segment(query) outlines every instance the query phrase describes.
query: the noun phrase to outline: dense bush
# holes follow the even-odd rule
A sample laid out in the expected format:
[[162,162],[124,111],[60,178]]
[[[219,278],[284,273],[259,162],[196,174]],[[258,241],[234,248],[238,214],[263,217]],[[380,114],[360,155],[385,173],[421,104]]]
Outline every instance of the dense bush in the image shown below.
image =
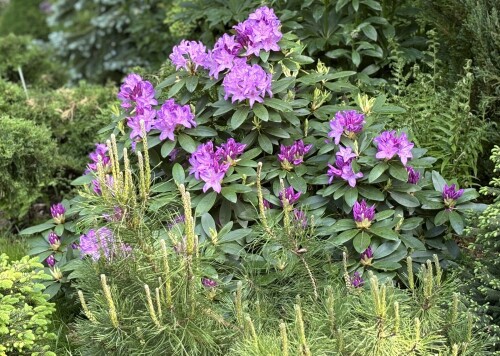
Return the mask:
[[[303,1],[290,1],[277,0],[268,2],[277,9],[284,31],[293,31],[302,42],[307,43],[305,52],[334,68],[357,71],[356,78],[368,88],[381,84],[380,79],[376,80],[368,77],[380,78],[385,76],[384,70],[390,62],[389,57],[393,43],[398,43],[406,60],[412,61],[420,57],[419,49],[422,45],[422,37],[418,37],[418,29],[413,13],[405,8],[403,2],[393,1],[391,5],[383,1],[319,1],[315,0]],[[178,31],[187,38],[197,37],[203,42],[210,45],[214,43],[216,38],[229,30],[234,23],[244,20],[252,10],[261,5],[262,1],[221,1],[197,0],[180,3],[173,13],[169,13],[166,20],[174,31]],[[407,11],[395,11],[396,8]]]
[[50,351],[50,343],[55,338],[55,334],[48,332],[49,318],[54,310],[54,305],[47,301],[46,295],[42,295],[45,286],[40,281],[53,278],[40,269],[42,265],[34,258],[23,257],[20,261],[10,262],[5,254],[0,254],[0,355],[54,355],[56,354]]
[[[78,179],[74,184],[92,183],[81,196],[65,204],[75,219],[55,220],[27,229],[24,234],[42,232],[42,237],[33,240],[34,253],[46,258],[54,251],[49,240],[54,232],[64,243],[56,249],[55,259],[63,270],[69,273],[73,266],[63,268],[76,254],[68,248],[81,232],[99,226],[103,213],[110,219],[117,210],[130,230],[146,216],[141,209],[157,212],[167,204],[162,194],[176,189],[176,184],[184,184],[191,195],[195,209],[196,231],[201,241],[209,240],[219,230],[234,236],[218,246],[212,257],[224,263],[241,263],[246,260],[263,258],[277,270],[287,261],[301,262],[297,251],[319,242],[329,249],[332,259],[341,260],[334,247],[345,246],[352,256],[360,254],[369,256],[365,262],[353,257],[349,261],[350,272],[374,270],[382,276],[404,280],[404,261],[410,254],[417,262],[424,262],[435,253],[445,262],[457,256],[458,248],[453,238],[463,232],[462,211],[481,207],[469,202],[478,195],[473,189],[460,190],[455,185],[451,186],[436,172],[424,172],[436,159],[424,157],[426,150],[414,147],[404,132],[383,131],[389,114],[401,112],[400,108],[385,105],[384,97],[370,98],[347,91],[346,80],[353,72],[336,72],[319,63],[314,70],[304,70],[301,65],[313,63],[313,59],[302,54],[303,46],[291,32],[281,38],[278,22],[271,22],[272,41],[261,43],[248,41],[246,49],[254,51],[260,46],[275,48],[272,53],[261,51],[247,58],[231,36],[222,37],[210,55],[214,62],[234,45],[242,58],[234,58],[234,67],[217,80],[212,77],[226,71],[223,63],[209,68],[212,78],[208,77],[205,48],[197,42],[182,42],[171,54],[172,63],[180,69],[154,87],[135,74],[128,76],[119,94],[124,110],[108,128],[115,133],[107,145],[99,145],[91,157],[88,174]],[[297,224],[310,231],[312,238],[295,237],[286,244],[275,242],[269,228],[280,225],[289,233]],[[136,158],[125,151],[130,147],[141,152],[146,138],[140,126],[143,119],[149,149]],[[132,175],[139,175],[141,189],[137,191],[131,187]],[[261,9],[249,21],[264,21],[257,16],[274,16]],[[106,207],[95,207],[101,195],[106,197]],[[161,226],[147,226],[161,235]],[[228,94],[241,103],[229,103]],[[147,189],[151,177],[155,182],[151,190]],[[125,166],[122,172],[119,162],[122,158]],[[277,251],[283,255],[278,258],[271,255]],[[98,170],[99,159],[104,166]]]
[[[5,150],[13,153],[3,155],[4,163],[3,168],[12,165],[26,168],[23,170],[16,168],[15,172],[11,170],[11,183],[4,182],[3,189],[19,197],[15,200],[13,195],[8,195],[2,198],[2,211],[6,205],[10,207],[5,212],[9,215],[21,216],[25,214],[31,203],[41,196],[45,203],[59,199],[71,189],[69,182],[85,170],[88,155],[99,136],[98,131],[108,123],[109,105],[113,97],[113,87],[103,87],[81,83],[77,87],[48,90],[41,88],[29,88],[29,99],[27,99],[21,85],[0,80],[0,111],[6,115],[23,119],[19,122],[26,132],[20,133],[17,127],[15,132],[6,127],[0,135],[5,135],[7,142],[15,142],[10,146],[6,146]],[[38,160],[35,172],[31,167],[34,163],[23,159],[26,149],[31,149]],[[37,127],[41,125],[49,129],[42,132]],[[32,126],[34,132],[28,132]]]
[[48,39],[49,29],[46,23],[46,19],[47,13],[50,9],[50,3],[46,0],[10,0],[0,14],[0,36],[4,36],[9,34],[22,35],[28,35],[35,38],[44,40]]
[[52,6],[52,12],[49,19],[52,31],[50,38],[51,42],[57,50],[60,57],[69,62],[72,68],[72,77],[78,79],[83,78],[96,82],[105,82],[108,78],[119,81],[127,69],[136,66],[158,66],[165,60],[165,56],[171,43],[168,27],[163,23],[165,13],[170,7],[170,1],[152,0],[148,1],[136,0],[85,0],[79,1],[57,0]]
[[57,160],[58,155],[57,146],[53,140],[50,131],[44,125],[36,125],[30,120],[2,115],[0,119],[0,167],[1,173],[0,178],[0,210],[8,216],[17,217],[23,216],[28,210],[30,206],[41,194],[41,190],[48,185],[57,166]]
[[471,267],[464,270],[465,278],[470,281],[467,288],[471,294],[472,298],[477,304],[479,309],[485,316],[485,323],[491,329],[491,333],[496,336],[497,347],[500,351],[500,237],[500,180],[497,173],[500,172],[500,149],[497,145],[493,150],[491,158],[495,165],[495,171],[497,174],[490,183],[491,187],[485,187],[481,189],[482,193],[493,197],[494,201],[485,211],[474,220],[468,235],[476,239],[471,246],[474,260]]
[[34,43],[29,36],[17,36],[12,34],[6,36],[0,37],[0,53],[2,53],[2,61],[0,61],[0,77],[9,81],[21,84],[21,80],[18,68],[20,67],[26,84],[30,88],[33,86],[54,88],[62,86],[67,81],[67,75],[62,65],[55,60],[50,49],[43,45]]

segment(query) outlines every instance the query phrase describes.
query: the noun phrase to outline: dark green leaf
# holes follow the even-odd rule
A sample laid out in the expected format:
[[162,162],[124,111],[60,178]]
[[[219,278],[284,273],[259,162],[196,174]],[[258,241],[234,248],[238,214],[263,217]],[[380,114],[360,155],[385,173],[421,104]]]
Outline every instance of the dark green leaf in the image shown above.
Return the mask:
[[368,230],[372,233],[378,236],[388,240],[398,240],[399,236],[396,232],[389,228],[381,227],[372,227]]
[[52,228],[56,225],[55,224],[51,222],[47,222],[42,224],[37,225],[24,229],[23,230],[19,232],[19,235],[29,235],[44,231]]
[[198,80],[199,80],[197,76],[191,76],[186,78],[186,87],[189,92],[193,92],[196,88],[198,84]]
[[196,150],[197,146],[194,140],[189,136],[185,134],[181,133],[178,138],[179,143],[182,148],[189,153],[193,153]]
[[162,145],[161,150],[161,156],[164,158],[168,156],[176,146],[176,141],[172,141],[168,140]]
[[179,163],[175,163],[172,169],[172,176],[175,182],[180,185],[180,184],[184,184],[185,180],[185,173],[184,169]]
[[209,211],[213,206],[215,202],[217,197],[217,193],[213,191],[211,192],[206,194],[198,203],[195,210],[195,216],[200,216]]
[[269,119],[269,114],[266,108],[262,104],[258,103],[255,103],[252,109],[255,115],[260,119],[264,121],[268,121]]
[[251,233],[252,233],[252,229],[248,228],[244,229],[242,229],[234,230],[224,235],[219,241],[220,243],[224,243],[236,241],[241,240],[247,236]]
[[383,162],[379,162],[370,172],[369,177],[368,179],[370,183],[374,181],[382,175],[388,168],[388,167],[387,163]]
[[349,187],[349,188],[344,195],[345,202],[346,202],[349,207],[352,207],[357,200],[358,196],[358,191],[356,187],[353,188]]
[[236,203],[237,201],[237,196],[235,190],[230,186],[226,187],[223,187],[221,191],[222,195],[228,200],[233,203]]
[[449,213],[447,210],[443,210],[439,212],[438,212],[435,217],[434,220],[434,224],[438,226],[441,225],[442,225],[449,220]]
[[91,182],[96,178],[91,175],[86,175],[79,177],[72,181],[71,184],[72,185],[83,185],[87,184]]
[[259,145],[266,153],[271,154],[273,153],[273,146],[271,141],[266,135],[261,133],[260,135],[259,133],[258,139]]
[[242,125],[245,121],[247,117],[249,112],[248,108],[240,108],[234,112],[232,116],[230,121],[232,129],[236,129]]
[[361,253],[367,249],[371,242],[371,236],[367,233],[365,231],[361,231],[354,239],[353,241],[353,245],[355,249],[358,253]]
[[217,131],[212,128],[204,126],[197,126],[197,127],[190,129],[185,130],[184,132],[192,136],[205,137],[216,137],[217,135]]
[[389,168],[389,172],[391,176],[399,180],[399,181],[406,182],[408,181],[408,173],[406,169],[403,165],[399,164],[391,164]]
[[338,244],[336,245],[341,245],[348,241],[349,241],[355,237],[359,232],[359,230],[358,229],[354,229],[352,230],[348,230],[343,232],[338,235],[333,239],[333,243]]
[[396,262],[386,261],[375,261],[372,265],[372,267],[378,269],[388,271],[392,270],[396,270],[402,267],[400,263]]
[[201,217],[201,224],[203,229],[207,236],[211,236],[211,233],[214,232],[216,233],[216,225],[214,220],[212,216],[208,213],[204,213]]
[[443,192],[444,186],[446,185],[446,181],[444,179],[438,172],[434,171],[432,171],[432,181],[435,189],[440,192]]
[[406,207],[418,207],[420,204],[419,200],[415,197],[407,193],[393,192],[390,192],[391,197],[397,202],[402,205]]
[[464,227],[464,222],[460,214],[455,211],[451,211],[449,215],[450,224],[455,232],[460,235],[463,233]]

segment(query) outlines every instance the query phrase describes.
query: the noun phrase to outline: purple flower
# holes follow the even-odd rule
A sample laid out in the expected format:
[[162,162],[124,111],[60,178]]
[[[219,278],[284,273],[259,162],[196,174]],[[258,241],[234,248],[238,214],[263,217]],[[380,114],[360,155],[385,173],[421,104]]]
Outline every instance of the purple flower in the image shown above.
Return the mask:
[[365,265],[370,265],[372,261],[373,257],[373,252],[371,246],[370,246],[366,249],[360,255],[360,259],[362,264]]
[[360,203],[355,201],[353,208],[353,213],[354,219],[358,228],[365,229],[369,228],[374,218],[375,212],[375,205],[368,206],[364,198]]
[[51,213],[53,219],[56,224],[63,224],[65,221],[65,215],[64,215],[66,211],[65,207],[60,203],[59,203],[52,205],[50,209]]
[[378,149],[376,156],[377,159],[381,159],[390,160],[397,154],[400,158],[402,163],[406,166],[408,159],[413,157],[411,151],[414,146],[414,144],[408,141],[406,133],[402,132],[398,138],[396,131],[385,131],[375,138],[374,141]]
[[215,154],[218,159],[224,163],[231,165],[235,165],[237,157],[243,153],[246,146],[246,144],[242,144],[237,142],[231,137],[226,143],[221,144],[221,146],[217,148]]
[[264,210],[265,209],[270,209],[272,208],[272,204],[266,199],[263,199]]
[[56,261],[53,255],[48,256],[45,260],[45,261],[49,267],[54,267],[54,266],[56,262]]
[[89,158],[90,158],[92,162],[87,165],[88,169],[87,167],[86,173],[90,172],[91,171],[96,172],[99,161],[99,159],[102,163],[104,169],[107,170],[107,169],[110,165],[110,157],[107,155],[108,149],[107,145],[98,143],[94,145],[96,146],[96,147],[95,151],[94,151],[89,154]]
[[[92,183],[92,188],[95,194],[98,195],[102,195],[102,188],[100,183],[98,179],[94,179],[91,183]],[[110,190],[112,190],[114,186],[114,181],[112,176],[111,175],[107,175],[105,176],[106,182],[106,187]]]
[[301,195],[301,192],[295,192],[292,186],[290,186],[279,193],[279,197],[282,202],[283,202],[285,198],[287,200],[289,205],[292,205],[297,202]]
[[117,222],[122,220],[123,216],[123,211],[119,206],[115,206],[113,210],[113,214],[103,214],[104,219],[109,222]]
[[294,166],[298,166],[303,162],[303,158],[305,154],[307,154],[312,147],[312,144],[306,146],[302,140],[296,140],[292,146],[288,146],[280,145],[280,153],[278,154],[278,158],[281,163],[282,168],[290,171]]
[[58,235],[55,232],[51,231],[48,236],[48,241],[51,246],[51,247],[53,250],[57,250],[60,246],[60,239]]
[[169,157],[169,161],[171,162],[175,161],[175,158],[176,160],[178,154],[180,153],[180,149],[176,148],[174,148],[170,153],[168,156]]
[[257,64],[251,65],[247,64],[245,59],[241,58],[235,58],[233,67],[229,73],[224,77],[223,86],[225,94],[224,99],[226,100],[232,95],[232,102],[249,100],[250,107],[253,107],[254,103],[258,102],[262,103],[265,95],[268,94],[272,97],[271,84],[272,76]]
[[220,163],[214,161],[210,169],[205,171],[201,172],[200,177],[205,183],[203,187],[204,194],[208,189],[212,188],[215,192],[220,193],[221,191],[221,184],[227,170],[229,166],[222,164],[218,164]]
[[176,71],[182,68],[191,73],[195,73],[199,66],[208,69],[209,68],[208,57],[205,46],[201,42],[191,41],[182,40],[179,45],[173,47],[172,52],[169,57],[172,62],[176,67]]
[[207,288],[215,288],[217,286],[217,282],[211,279],[207,278],[203,277],[205,278],[202,278],[202,285]]
[[157,113],[157,120],[153,122],[153,127],[161,131],[160,140],[163,140],[167,138],[172,141],[175,141],[174,133],[175,129],[180,126],[187,128],[196,127],[196,123],[194,120],[194,116],[189,105],[180,105],[175,103],[174,99],[168,99]]
[[280,30],[281,24],[279,20],[272,9],[265,6],[257,9],[254,13],[250,14],[248,19],[241,23],[233,27],[236,31],[236,39],[242,46],[246,48],[246,54],[249,55],[253,54],[258,56],[261,50],[268,52],[272,50],[275,51],[279,51],[280,49],[278,42],[282,38],[282,34]]
[[45,0],[41,2],[39,6],[40,11],[45,14],[50,14],[52,11],[52,5],[50,1],[49,0]]
[[411,184],[417,184],[420,178],[420,173],[410,166],[406,166],[406,167],[408,174],[408,180],[407,182]]
[[294,215],[294,219],[297,224],[303,228],[305,228],[308,226],[308,222],[306,214],[302,211],[298,209],[294,209],[293,211]]
[[181,215],[176,216],[167,226],[168,229],[170,229],[174,226],[180,223],[184,223],[185,221],[185,217],[182,213]]
[[362,277],[361,276],[357,270],[356,273],[355,271],[352,280],[351,278],[351,283],[354,288],[358,288],[363,286],[364,285],[364,281]]
[[155,95],[155,91],[152,85],[149,81],[144,81],[139,75],[132,73],[127,76],[124,81],[120,88],[120,91],[118,95],[118,99],[122,102],[121,106],[127,109],[132,107],[135,102],[137,107],[149,107],[153,105],[157,105],[157,101],[154,97]]
[[206,183],[203,188],[204,193],[211,188],[219,194],[221,190],[221,184],[226,172],[230,166],[235,164],[238,156],[242,153],[246,145],[237,142],[232,138],[219,147],[214,148],[212,141],[199,145],[196,151],[190,157],[189,162],[191,165],[189,173],[194,175],[197,180],[202,180]]
[[331,132],[329,132],[328,137],[334,138],[334,142],[338,145],[343,134],[352,139],[354,135],[362,130],[365,122],[364,118],[364,114],[360,113],[355,110],[349,110],[345,111],[337,112],[334,119],[330,121]]
[[352,167],[352,163],[356,155],[352,151],[350,147],[345,148],[340,145],[340,150],[336,153],[336,157],[335,166],[328,164],[329,170],[328,168],[327,175],[330,177],[329,182],[330,185],[335,177],[339,177],[343,179],[348,182],[351,187],[356,187],[357,179],[363,177],[363,172],[354,172]]
[[150,131],[155,123],[155,119],[157,112],[150,107],[145,107],[138,109],[135,117],[129,117],[127,122],[127,126],[131,128],[132,130],[130,134],[130,139],[133,139],[137,137],[142,137],[142,134],[140,122],[142,119],[144,122],[144,126],[146,133]]
[[209,52],[210,74],[214,78],[218,79],[219,73],[227,69],[232,69],[234,64],[234,60],[238,54],[242,47],[241,44],[236,41],[236,37],[225,34],[218,39],[214,46],[213,50]]
[[463,194],[464,193],[464,189],[458,189],[458,187],[454,184],[450,185],[445,185],[443,189],[442,196],[445,204],[448,208],[452,209],[456,204],[456,200],[458,200]]
[[102,227],[97,230],[91,229],[87,233],[80,236],[80,251],[82,255],[82,258],[87,255],[91,257],[93,261],[98,261],[103,255],[106,260],[110,261],[112,257],[118,253],[122,254],[124,256],[128,255],[131,251],[131,246],[122,243],[117,246],[111,230],[105,227]]

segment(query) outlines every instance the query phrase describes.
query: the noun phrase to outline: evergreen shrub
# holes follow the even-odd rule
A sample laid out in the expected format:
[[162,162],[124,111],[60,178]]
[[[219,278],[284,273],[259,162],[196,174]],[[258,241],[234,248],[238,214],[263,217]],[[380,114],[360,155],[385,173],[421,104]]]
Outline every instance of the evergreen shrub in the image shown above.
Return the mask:
[[[303,69],[315,60],[303,54],[304,46],[292,32],[281,34],[278,20],[270,9],[263,7],[238,26],[237,36],[224,35],[209,53],[202,43],[182,41],[170,57],[177,70],[154,87],[135,73],[127,77],[118,95],[123,109],[103,131],[113,134],[106,144],[100,144],[92,154],[87,174],[72,183],[86,186],[80,196],[68,202],[47,223],[24,230],[24,234],[42,233],[33,241],[33,252],[43,259],[55,255],[51,263],[62,270],[61,278],[54,282],[54,291],[73,278],[78,250],[68,248],[91,228],[94,232],[110,219],[118,219],[132,232],[146,218],[148,211],[164,215],[163,226],[148,226],[148,233],[158,237],[166,235],[164,227],[173,225],[169,218],[181,206],[163,197],[182,184],[192,197],[194,228],[200,242],[215,241],[211,257],[223,264],[238,264],[255,259],[269,264],[267,279],[288,263],[301,263],[301,253],[313,250],[318,243],[330,259],[341,261],[340,246],[349,252],[349,272],[362,274],[371,269],[382,277],[406,281],[404,264],[408,255],[421,264],[436,254],[445,265],[459,254],[456,241],[464,230],[463,212],[472,209],[480,210],[484,207],[470,202],[478,196],[473,189],[461,189],[446,182],[438,172],[425,171],[436,159],[424,156],[427,150],[415,147],[404,131],[398,132],[384,129],[391,116],[403,112],[402,108],[386,105],[384,96],[370,98],[352,87],[346,80],[356,72],[332,70],[319,61],[313,70]],[[271,228],[281,226],[290,240],[277,242]],[[253,30],[258,28],[270,37],[261,42]],[[142,240],[135,234],[124,240],[132,245]],[[135,174],[140,178],[139,191],[131,185]],[[173,245],[182,244],[182,235],[170,239]],[[105,197],[106,206],[95,206]],[[308,232],[309,239],[299,233],[302,229]]]
[[0,120],[0,168],[2,173],[0,177],[0,209],[6,216],[19,217],[24,215],[35,200],[40,197],[42,188],[48,185],[56,169],[58,153],[57,146],[51,137],[50,130],[42,125],[36,125],[31,121],[20,118],[1,115]]
[[475,239],[471,245],[473,262],[469,265],[465,265],[463,278],[469,281],[466,287],[479,311],[484,318],[483,322],[491,330],[491,334],[495,336],[497,350],[500,350],[500,237],[500,197],[500,181],[498,174],[500,171],[500,148],[497,146],[493,149],[491,159],[495,165],[495,172],[497,176],[492,179],[490,186],[481,188],[480,192],[485,195],[492,197],[494,201],[484,212],[473,219],[468,230],[468,235]]
[[54,310],[54,304],[47,302],[47,296],[43,294],[44,287],[41,281],[53,278],[40,269],[42,265],[34,258],[24,257],[18,261],[10,262],[6,254],[0,254],[0,355],[36,355],[55,356],[55,353],[50,351],[50,343],[55,339],[55,335],[47,330],[50,323],[50,316]]

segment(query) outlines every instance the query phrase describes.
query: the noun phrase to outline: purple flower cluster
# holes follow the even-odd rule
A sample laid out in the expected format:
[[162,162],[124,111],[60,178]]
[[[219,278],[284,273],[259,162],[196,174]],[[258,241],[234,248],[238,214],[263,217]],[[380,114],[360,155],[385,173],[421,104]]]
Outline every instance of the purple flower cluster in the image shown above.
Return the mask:
[[142,77],[137,74],[132,73],[127,76],[120,88],[118,99],[122,102],[121,106],[126,109],[134,107],[139,108],[150,107],[153,105],[157,105],[157,101],[154,97],[155,95],[155,91],[152,84],[148,81],[143,80]]
[[169,57],[172,62],[176,67],[176,71],[182,68],[191,73],[194,73],[200,66],[206,69],[210,68],[209,67],[209,62],[208,61],[209,57],[206,51],[206,47],[200,42],[182,40],[179,45],[173,47],[173,50]]
[[107,154],[108,150],[108,147],[104,144],[98,143],[94,145],[97,147],[94,151],[89,154],[89,157],[92,162],[87,165],[87,169],[85,173],[93,172],[97,171],[99,160],[102,164],[104,169],[107,170],[110,166],[110,158]]
[[289,205],[292,205],[296,203],[300,197],[301,196],[301,192],[295,192],[294,188],[291,186],[289,187],[284,189],[284,191],[280,191],[279,196],[281,202],[282,200],[282,204],[285,199],[287,200]]
[[371,246],[370,246],[366,249],[360,255],[360,259],[362,264],[365,265],[370,265],[374,256],[373,253]]
[[121,221],[124,215],[123,209],[121,207],[117,206],[115,206],[113,210],[113,214],[103,214],[103,217],[106,221],[111,222],[117,222]]
[[169,99],[162,105],[160,110],[157,113],[157,118],[153,125],[153,127],[161,131],[160,140],[168,139],[174,142],[174,131],[179,125],[188,128],[196,127],[196,123],[194,120],[194,116],[189,105],[180,105],[175,103],[174,99]]
[[45,260],[45,261],[49,267],[54,267],[54,266],[56,262],[56,261],[53,255],[49,255]]
[[112,231],[106,227],[102,227],[97,230],[91,229],[87,233],[80,236],[80,251],[82,255],[82,258],[87,255],[91,257],[93,261],[98,261],[103,256],[109,261],[112,257],[118,253],[122,254],[123,256],[127,256],[131,251],[131,246],[121,243],[118,247],[116,245]]
[[194,153],[190,156],[189,163],[191,164],[190,173],[194,175],[197,180],[203,180],[205,184],[202,191],[205,192],[211,188],[216,192],[220,194],[222,181],[229,167],[235,163],[238,156],[243,152],[246,145],[237,142],[231,138],[225,143],[215,149],[212,141],[200,145]]
[[217,282],[211,279],[207,278],[203,277],[205,278],[202,278],[202,285],[207,288],[215,288],[217,286]]
[[293,211],[294,215],[294,220],[298,226],[303,227],[301,228],[306,228],[308,225],[307,215],[303,211],[298,209],[294,209]]
[[363,173],[359,172],[355,173],[352,166],[353,161],[356,156],[356,154],[352,152],[352,148],[348,147],[347,148],[340,146],[339,152],[336,153],[336,157],[335,166],[328,164],[329,170],[328,168],[327,175],[330,177],[329,182],[330,185],[335,177],[339,177],[345,180],[352,187],[356,186],[357,179],[363,177]]
[[52,218],[56,224],[63,224],[65,221],[65,214],[66,210],[62,203],[59,203],[52,205],[50,209]]
[[185,215],[182,214],[177,216],[173,219],[171,221],[167,226],[168,229],[170,229],[174,226],[180,223],[184,223],[185,221]]
[[235,59],[242,48],[241,44],[236,41],[236,36],[232,36],[225,34],[218,39],[214,46],[213,50],[209,52],[210,71],[209,75],[217,79],[219,74],[219,73],[227,69],[231,70],[234,64]]
[[355,272],[354,273],[352,280],[351,278],[351,283],[354,288],[359,288],[363,286],[364,285],[364,281],[359,272],[357,271]]
[[60,247],[60,239],[58,235],[55,232],[51,231],[48,236],[48,241],[51,246],[51,249],[56,250]]
[[225,93],[224,99],[226,100],[231,96],[233,101],[231,102],[249,100],[250,107],[253,107],[254,103],[258,102],[262,103],[267,92],[272,97],[271,85],[272,75],[268,73],[260,66],[258,64],[250,65],[246,63],[246,59],[240,58],[236,58],[234,61],[234,65],[230,72],[223,78],[223,86]]
[[254,54],[254,55],[258,56],[261,50],[268,52],[272,50],[277,51],[281,50],[278,44],[282,37],[282,34],[280,30],[281,24],[273,10],[265,6],[258,8],[254,13],[250,14],[248,19],[241,23],[233,27],[236,31],[236,39],[246,50],[246,55]]
[[353,135],[360,132],[363,128],[365,122],[364,118],[364,114],[360,113],[355,110],[350,110],[346,111],[337,112],[334,119],[330,121],[330,126],[331,130],[328,134],[328,137],[333,138],[336,145],[338,145],[343,134],[350,138],[353,138]]
[[[92,183],[92,188],[95,194],[98,195],[102,195],[102,188],[100,183],[98,179],[94,179],[91,183]],[[114,182],[113,177],[112,175],[106,175],[105,180],[106,178],[106,187],[111,190],[112,190],[114,186]]]
[[118,95],[118,99],[122,102],[121,106],[126,109],[135,108],[135,115],[128,118],[127,124],[132,130],[129,138],[133,139],[141,136],[140,120],[144,120],[145,130],[147,133],[152,129],[156,113],[152,106],[159,104],[155,98],[155,91],[152,84],[148,81],[143,80],[139,75],[132,73],[126,77]]
[[406,133],[402,132],[398,137],[396,131],[392,131],[385,131],[375,138],[374,141],[378,149],[376,156],[377,159],[381,159],[390,160],[397,154],[400,158],[402,163],[406,166],[408,159],[411,159],[413,157],[411,151],[414,146],[414,144],[408,140]]
[[443,189],[442,195],[444,202],[447,207],[452,208],[456,205],[456,201],[463,195],[464,191],[464,189],[458,189],[458,187],[454,184],[450,185],[445,185]]
[[296,140],[293,145],[289,146],[281,145],[280,148],[280,153],[278,154],[278,158],[281,163],[282,168],[290,171],[294,166],[298,166],[303,162],[303,158],[305,154],[307,154],[312,147],[312,144],[306,146],[302,140]]
[[420,178],[420,173],[410,166],[406,166],[406,169],[408,173],[408,183],[413,184],[417,184]]
[[368,206],[364,198],[360,203],[355,201],[353,208],[353,216],[355,221],[358,228],[369,228],[374,218],[375,212],[375,205]]

